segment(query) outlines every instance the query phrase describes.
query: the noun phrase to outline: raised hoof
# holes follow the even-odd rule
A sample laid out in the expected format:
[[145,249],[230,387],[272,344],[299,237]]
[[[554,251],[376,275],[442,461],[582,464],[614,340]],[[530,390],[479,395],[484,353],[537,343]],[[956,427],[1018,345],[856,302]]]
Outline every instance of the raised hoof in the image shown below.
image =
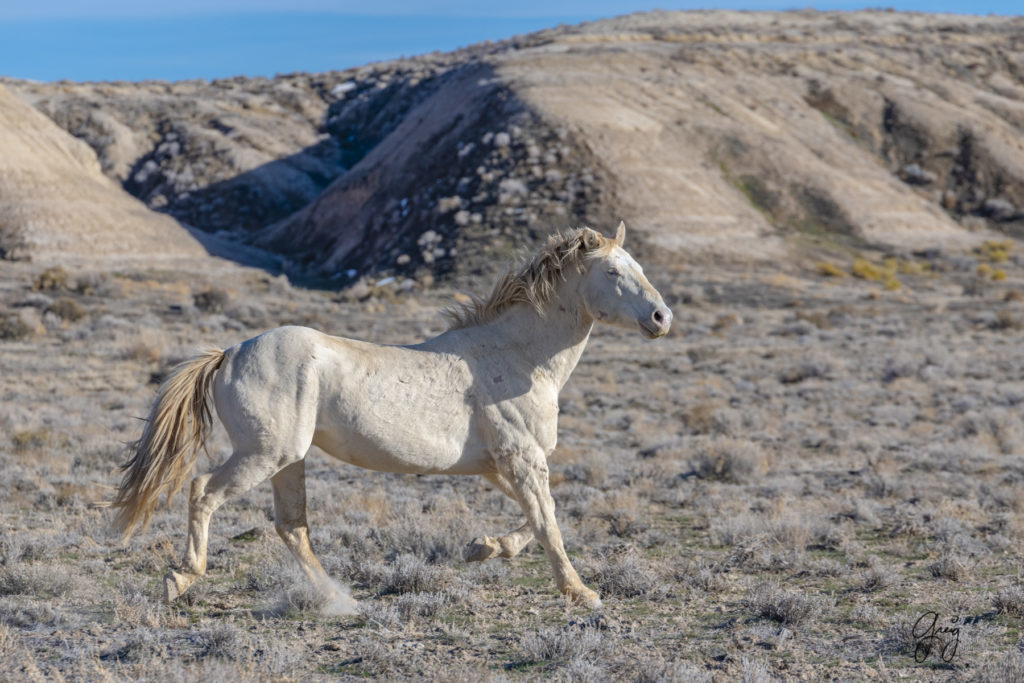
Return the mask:
[[466,562],[471,562],[484,561],[492,558],[500,554],[501,549],[498,543],[489,537],[478,537],[469,543],[466,549],[464,557]]
[[576,589],[571,589],[565,593],[572,603],[595,610],[602,609],[603,605],[598,593],[586,587]]
[[167,603],[172,603],[181,597],[195,581],[197,577],[193,577],[170,570],[164,578],[164,587],[165,591],[164,598]]

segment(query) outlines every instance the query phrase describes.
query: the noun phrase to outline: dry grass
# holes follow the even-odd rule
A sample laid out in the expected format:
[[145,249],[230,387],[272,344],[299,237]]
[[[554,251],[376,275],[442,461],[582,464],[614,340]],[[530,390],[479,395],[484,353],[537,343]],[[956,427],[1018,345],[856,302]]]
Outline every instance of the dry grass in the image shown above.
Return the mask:
[[[40,323],[25,338],[0,340],[0,435],[4,492],[0,504],[0,680],[389,678],[644,680],[929,678],[938,664],[914,662],[913,622],[928,609],[961,618],[961,653],[940,672],[966,680],[1009,680],[1024,666],[1015,651],[1024,605],[1020,584],[1024,381],[1016,378],[1024,353],[998,317],[1018,305],[997,288],[966,299],[955,285],[970,273],[936,264],[936,273],[913,282],[905,300],[867,297],[872,285],[859,278],[832,279],[824,294],[788,279],[783,290],[772,290],[772,274],[691,270],[664,290],[702,292],[675,306],[680,331],[649,345],[630,332],[600,327],[563,395],[559,450],[550,465],[560,525],[574,565],[605,601],[600,616],[568,604],[556,591],[544,551],[534,542],[514,559],[468,565],[461,561],[464,545],[477,535],[499,535],[523,523],[516,504],[478,478],[380,474],[342,465],[315,451],[308,458],[309,516],[314,547],[331,576],[350,587],[360,613],[341,617],[324,614],[324,597],[309,588],[273,530],[269,486],[261,486],[226,504],[213,518],[208,574],[175,606],[162,605],[160,577],[181,551],[185,527],[183,502],[156,514],[151,528],[122,548],[91,501],[107,498],[127,442],[136,439],[161,376],[176,362],[208,347],[224,347],[287,321],[313,321],[327,332],[386,342],[409,342],[444,325],[436,313],[447,294],[339,303],[317,293],[241,280],[181,282],[172,274],[43,276],[29,264],[11,263],[0,289],[0,310]],[[222,461],[229,448],[224,432],[215,430],[203,469]],[[46,308],[65,297],[86,311],[81,317]],[[1004,263],[1011,292],[1023,288],[1012,260]]]
[[745,602],[746,607],[756,616],[776,621],[785,625],[794,626],[805,624],[827,608],[827,601],[820,597],[816,598],[791,590],[782,590],[776,582],[766,582],[758,585],[748,593]]

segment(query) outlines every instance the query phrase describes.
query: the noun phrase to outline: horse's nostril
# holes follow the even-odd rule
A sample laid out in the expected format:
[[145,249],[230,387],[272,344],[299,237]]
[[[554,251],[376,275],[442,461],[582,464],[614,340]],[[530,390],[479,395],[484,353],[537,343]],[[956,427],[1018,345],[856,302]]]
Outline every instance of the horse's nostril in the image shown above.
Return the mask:
[[663,316],[661,312],[659,311],[655,311],[653,315],[653,318],[655,322],[660,323],[663,321]]

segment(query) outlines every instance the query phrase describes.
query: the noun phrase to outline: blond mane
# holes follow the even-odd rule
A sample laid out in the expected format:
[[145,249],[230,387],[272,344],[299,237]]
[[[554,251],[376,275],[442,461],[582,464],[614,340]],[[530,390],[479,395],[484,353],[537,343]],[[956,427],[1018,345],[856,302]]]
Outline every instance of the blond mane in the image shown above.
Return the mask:
[[[469,302],[447,307],[442,313],[449,319],[449,330],[464,328],[487,323],[493,320],[510,307],[518,303],[528,304],[541,314],[545,305],[553,299],[559,282],[565,280],[566,269],[573,268],[581,272],[587,259],[608,248],[613,242],[587,227],[551,235],[541,250],[516,270],[509,270],[502,276],[486,299],[474,295]],[[593,243],[588,247],[585,238],[588,234]]]

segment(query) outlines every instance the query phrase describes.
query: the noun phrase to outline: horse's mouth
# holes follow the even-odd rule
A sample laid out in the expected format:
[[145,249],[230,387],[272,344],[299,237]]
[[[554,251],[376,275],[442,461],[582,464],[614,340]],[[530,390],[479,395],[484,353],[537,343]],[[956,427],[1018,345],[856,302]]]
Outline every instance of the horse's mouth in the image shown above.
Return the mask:
[[640,321],[639,324],[646,338],[652,340],[662,337],[668,334],[670,328],[656,325],[651,321]]

